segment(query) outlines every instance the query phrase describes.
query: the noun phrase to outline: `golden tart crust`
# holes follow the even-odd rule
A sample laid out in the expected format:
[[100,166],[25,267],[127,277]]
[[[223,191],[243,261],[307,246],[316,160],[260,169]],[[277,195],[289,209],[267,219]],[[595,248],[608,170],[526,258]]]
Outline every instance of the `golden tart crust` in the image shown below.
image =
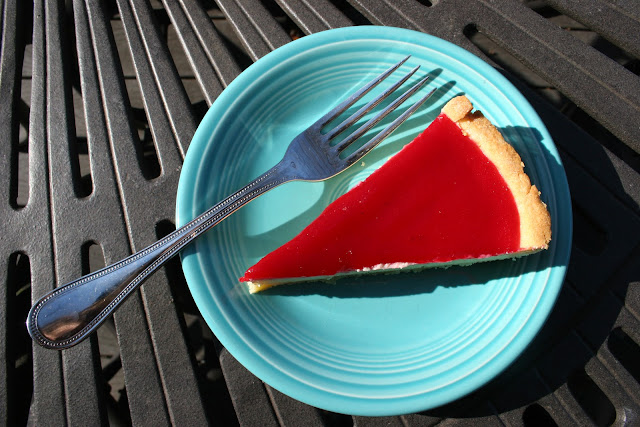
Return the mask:
[[479,111],[472,112],[473,106],[466,96],[459,96],[452,99],[443,107],[442,112],[455,122],[470,139],[478,145],[485,155],[497,168],[499,172],[506,182],[514,197],[520,217],[521,249],[533,252],[543,249],[547,249],[551,238],[551,221],[547,206],[540,200],[540,193],[524,171],[524,164],[521,158],[513,147],[505,141],[498,129]]

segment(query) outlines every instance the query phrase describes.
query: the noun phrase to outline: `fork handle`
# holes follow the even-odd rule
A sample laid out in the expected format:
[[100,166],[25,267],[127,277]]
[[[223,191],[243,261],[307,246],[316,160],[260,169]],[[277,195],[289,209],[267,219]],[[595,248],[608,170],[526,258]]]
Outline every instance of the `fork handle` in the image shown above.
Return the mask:
[[162,239],[144,249],[100,270],[75,280],[55,289],[44,296],[32,306],[27,319],[27,329],[33,340],[44,347],[56,349],[66,349],[82,341],[100,326],[104,320],[120,306],[124,300],[140,286],[144,280],[196,238],[223,220],[248,202],[281,184],[294,179],[288,172],[289,166],[281,162],[238,191]]

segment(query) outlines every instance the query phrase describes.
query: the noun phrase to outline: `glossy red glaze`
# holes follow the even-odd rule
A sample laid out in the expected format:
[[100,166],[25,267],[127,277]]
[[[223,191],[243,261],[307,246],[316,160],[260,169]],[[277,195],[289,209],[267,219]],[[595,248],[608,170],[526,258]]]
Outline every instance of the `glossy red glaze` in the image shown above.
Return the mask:
[[440,115],[424,132],[360,184],[330,204],[317,219],[292,240],[269,254],[247,271],[240,281],[250,281],[275,278],[323,276],[390,263],[414,263],[419,264],[485,257],[513,252],[519,249],[520,237],[519,216],[513,196],[496,168],[472,140],[463,134],[459,126],[444,115]]

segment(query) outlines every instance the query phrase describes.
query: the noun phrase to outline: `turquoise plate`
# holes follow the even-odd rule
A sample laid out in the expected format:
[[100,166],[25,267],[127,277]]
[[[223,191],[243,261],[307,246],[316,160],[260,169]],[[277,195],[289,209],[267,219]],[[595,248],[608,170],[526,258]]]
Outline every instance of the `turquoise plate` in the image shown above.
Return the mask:
[[[407,122],[358,164],[329,181],[317,183],[294,182],[280,186],[240,210],[181,253],[184,272],[196,304],[215,335],[236,359],[260,379],[286,394],[314,406],[341,413],[365,415],[389,415],[421,411],[450,402],[478,388],[501,372],[525,349],[545,321],[561,288],[569,257],[572,228],[570,199],[565,174],[555,147],[543,123],[525,99],[500,73],[467,51],[432,36],[397,28],[366,26],[332,30],[300,38],[263,57],[234,80],[209,109],[190,145],[180,179],[177,198],[177,221],[180,226],[279,162],[290,140],[355,89],[407,55],[412,55],[402,71],[421,64],[421,72],[433,76],[426,89],[439,88],[431,99]],[[251,296],[237,280],[248,267],[298,233],[333,200],[365,177],[425,128],[450,98],[463,92],[504,134],[522,156],[529,176],[540,189],[553,219],[553,241],[548,251],[514,261],[510,260],[412,273],[342,279],[335,284],[319,283],[284,286]]]

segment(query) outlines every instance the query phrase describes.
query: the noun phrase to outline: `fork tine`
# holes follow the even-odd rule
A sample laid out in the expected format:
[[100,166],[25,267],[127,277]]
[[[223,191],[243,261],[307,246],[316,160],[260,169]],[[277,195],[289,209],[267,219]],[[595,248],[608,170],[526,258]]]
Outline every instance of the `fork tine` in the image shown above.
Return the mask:
[[421,66],[417,66],[408,73],[397,82],[376,98],[372,100],[347,119],[326,134],[326,138],[330,140],[341,133],[378,105],[412,76]]
[[369,82],[336,107],[327,113],[314,124],[316,126],[322,127],[337,117],[365,95],[385,79],[409,59],[411,55],[409,55]]
[[356,151],[345,158],[346,165],[350,165],[356,162],[370,151],[388,136],[419,108],[435,91],[437,89],[433,89],[426,95],[415,103],[382,131],[370,140],[356,150]]
[[335,149],[340,152],[350,145],[352,143],[358,139],[389,114],[416,92],[430,77],[426,76],[395,100],[377,115],[361,126],[345,139],[335,146]]

